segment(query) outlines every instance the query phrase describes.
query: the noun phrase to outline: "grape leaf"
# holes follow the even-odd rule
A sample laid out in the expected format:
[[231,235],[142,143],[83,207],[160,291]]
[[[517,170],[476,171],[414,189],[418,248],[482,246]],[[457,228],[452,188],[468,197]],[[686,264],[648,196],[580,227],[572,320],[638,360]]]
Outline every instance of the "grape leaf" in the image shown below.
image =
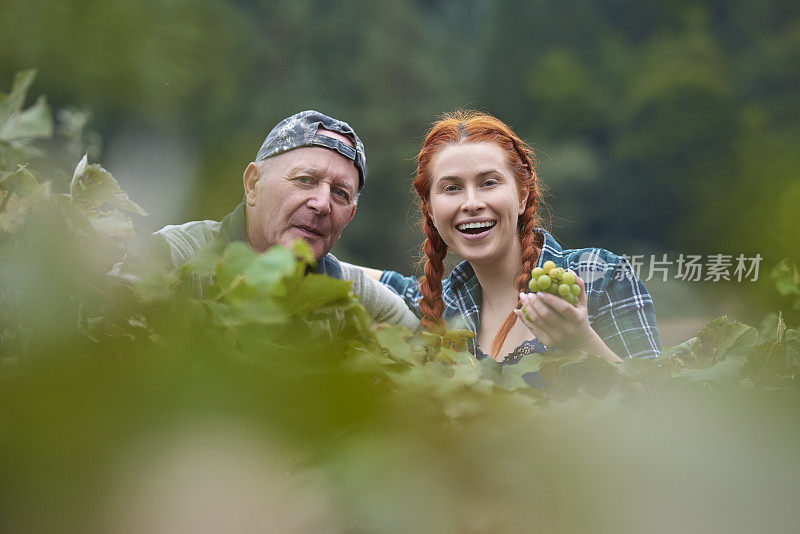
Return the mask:
[[134,230],[131,220],[115,209],[100,215],[88,218],[89,222],[97,233],[104,236],[119,239],[126,239],[134,236]]
[[29,88],[36,76],[36,70],[29,70],[16,73],[10,93],[6,95],[0,93],[0,121],[4,121],[13,114],[19,111],[23,105]]
[[0,124],[0,141],[10,142],[22,139],[43,138],[51,137],[53,132],[53,121],[49,107],[44,97],[39,97],[34,105],[22,112],[13,114]]
[[109,172],[98,164],[88,165],[88,156],[84,155],[76,167],[69,188],[72,201],[88,210],[96,210],[106,203],[121,210],[140,215],[147,215],[143,208],[128,198],[127,194]]
[[290,312],[302,315],[328,304],[347,298],[350,293],[351,283],[347,281],[334,279],[324,275],[316,274],[309,274],[304,276],[296,287],[288,294],[287,307]]
[[278,246],[274,246],[255,257],[243,271],[247,284],[274,295],[286,295],[286,287],[277,283],[284,277],[294,272],[295,258],[291,250]]
[[233,242],[226,247],[223,253],[222,261],[217,264],[216,269],[217,282],[222,290],[228,288],[236,277],[242,275],[247,267],[254,261],[256,254],[245,242]]
[[36,179],[25,166],[19,166],[16,170],[0,174],[0,186],[4,190],[10,191],[22,196],[29,194],[35,190],[38,185],[38,181]]
[[795,265],[785,257],[771,270],[771,277],[779,294],[783,296],[796,296],[800,295],[800,273]]
[[535,380],[532,375],[538,373],[541,368],[550,358],[542,354],[532,354],[522,357],[518,363],[511,365],[506,365],[502,366],[502,382],[499,384],[506,389],[513,391],[521,389],[526,390],[530,388],[532,382],[539,382],[539,380]]
[[684,376],[696,381],[707,382],[712,382],[719,386],[729,386],[738,385],[742,378],[742,370],[746,363],[747,359],[744,355],[729,356],[710,367],[694,369],[689,368],[681,370],[677,375]]
[[412,335],[406,328],[399,326],[380,325],[375,332],[375,337],[380,346],[388,352],[387,356],[395,361],[415,364],[418,363],[419,355],[409,343],[409,339]]
[[726,315],[709,322],[698,334],[694,352],[696,359],[693,366],[698,367],[709,367],[719,361],[723,360],[726,356],[740,354],[753,348],[758,340],[758,333],[756,329],[742,323],[729,321]]

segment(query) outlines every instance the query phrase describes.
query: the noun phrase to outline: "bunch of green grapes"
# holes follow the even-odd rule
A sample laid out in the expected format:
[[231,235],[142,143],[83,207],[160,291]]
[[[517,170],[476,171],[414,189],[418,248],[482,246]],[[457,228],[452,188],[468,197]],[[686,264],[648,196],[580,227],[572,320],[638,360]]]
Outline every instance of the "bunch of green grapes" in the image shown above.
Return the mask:
[[547,261],[540,267],[535,267],[531,272],[532,277],[529,283],[529,289],[534,293],[544,291],[560,297],[574,305],[578,304],[578,298],[581,292],[580,286],[576,283],[577,277],[576,272],[558,267],[558,269],[553,261]]

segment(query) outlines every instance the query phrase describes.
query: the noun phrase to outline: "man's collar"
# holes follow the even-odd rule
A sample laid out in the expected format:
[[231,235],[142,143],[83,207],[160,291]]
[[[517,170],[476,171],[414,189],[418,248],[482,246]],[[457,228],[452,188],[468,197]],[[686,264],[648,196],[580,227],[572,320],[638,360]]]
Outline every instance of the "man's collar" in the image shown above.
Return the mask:
[[319,274],[323,274],[336,279],[342,279],[342,268],[340,263],[336,257],[329,253],[317,262],[317,268],[311,271]]
[[246,242],[245,206],[244,201],[241,201],[234,210],[222,219],[220,227],[220,234],[226,243],[238,241]]

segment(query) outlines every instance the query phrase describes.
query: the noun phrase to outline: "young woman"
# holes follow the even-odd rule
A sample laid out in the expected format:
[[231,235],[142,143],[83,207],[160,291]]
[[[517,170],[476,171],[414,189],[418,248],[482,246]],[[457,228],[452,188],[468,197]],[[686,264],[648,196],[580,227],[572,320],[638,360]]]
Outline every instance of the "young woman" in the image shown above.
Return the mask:
[[[426,236],[424,274],[419,281],[390,271],[371,273],[402,296],[421,317],[423,329],[442,332],[445,326],[467,328],[477,335],[470,348],[479,359],[487,353],[500,362],[514,363],[527,353],[579,349],[616,361],[626,357],[654,357],[662,352],[652,299],[626,260],[608,251],[595,248],[565,250],[541,227],[538,215],[540,190],[531,158],[532,151],[506,124],[494,117],[476,112],[456,112],[437,121],[428,133],[418,157],[418,169],[414,183],[423,217],[422,226]],[[528,293],[531,269],[548,261],[579,274],[577,282],[582,289],[577,306],[545,292]],[[449,249],[465,259],[444,279],[444,259]]]

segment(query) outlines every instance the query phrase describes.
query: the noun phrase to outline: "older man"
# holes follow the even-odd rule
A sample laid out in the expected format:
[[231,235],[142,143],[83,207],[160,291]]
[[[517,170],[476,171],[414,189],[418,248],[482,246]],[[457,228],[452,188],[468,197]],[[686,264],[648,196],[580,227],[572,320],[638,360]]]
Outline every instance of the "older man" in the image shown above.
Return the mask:
[[[377,321],[403,325],[411,329],[418,328],[418,320],[400,297],[356,268],[340,262],[329,252],[355,214],[358,197],[366,178],[365,154],[362,142],[348,124],[313,110],[298,113],[281,121],[267,136],[254,161],[248,165],[243,174],[244,201],[221,221],[195,221],[176,226],[168,226],[155,233],[168,241],[173,265],[180,265],[214,239],[222,239],[226,242],[244,241],[258,253],[275,245],[289,246],[297,238],[306,240],[318,262],[316,272],[353,282],[353,290],[367,310]],[[205,282],[196,277],[191,283],[190,291],[197,296],[203,295]]]

